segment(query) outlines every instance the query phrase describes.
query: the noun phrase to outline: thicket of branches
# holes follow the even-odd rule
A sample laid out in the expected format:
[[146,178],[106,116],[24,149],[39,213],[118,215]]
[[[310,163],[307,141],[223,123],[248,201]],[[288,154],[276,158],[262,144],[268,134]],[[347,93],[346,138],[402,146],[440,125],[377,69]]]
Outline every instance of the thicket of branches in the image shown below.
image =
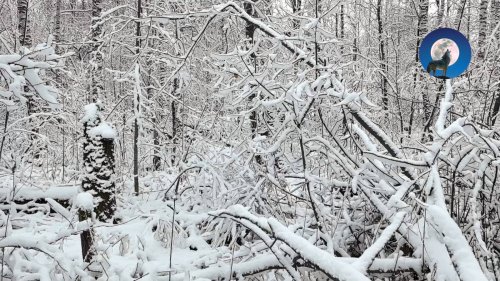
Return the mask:
[[[0,239],[3,280],[209,280],[252,279],[257,280],[440,280],[500,280],[500,230],[498,176],[500,141],[497,118],[500,108],[500,0],[443,1],[337,0],[238,1],[72,0],[6,0],[0,6],[6,18],[0,22],[0,122],[3,128],[0,149],[2,177],[0,188],[2,200]],[[436,80],[423,71],[418,59],[418,45],[428,32],[441,26],[458,29],[470,40],[474,55],[466,74],[450,80]],[[84,257],[69,256],[65,245],[77,242]],[[33,241],[33,233],[44,234]]]

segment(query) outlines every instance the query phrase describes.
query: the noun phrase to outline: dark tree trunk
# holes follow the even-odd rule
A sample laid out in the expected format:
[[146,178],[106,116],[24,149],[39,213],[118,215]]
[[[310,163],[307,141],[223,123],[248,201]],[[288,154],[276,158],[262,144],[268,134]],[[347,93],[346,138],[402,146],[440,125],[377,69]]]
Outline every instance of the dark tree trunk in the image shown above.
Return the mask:
[[[491,25],[490,29],[493,32],[497,25],[500,24],[500,0],[492,0],[491,7],[491,16],[492,20],[490,21]],[[500,40],[500,27],[499,30],[496,30],[495,37],[498,40]]]
[[98,18],[100,17],[102,10],[102,4],[101,0],[92,0],[92,20],[91,25],[92,57],[93,62],[92,66],[91,75],[91,97],[89,98],[89,102],[96,102],[99,98],[104,89],[102,73],[103,57],[101,52],[99,48],[101,44],[100,39],[102,28],[100,24],[98,24]]
[[[153,162],[153,166],[155,171],[159,171],[161,167],[160,149],[159,148],[160,144],[159,139],[159,134],[157,128],[154,128],[153,131],[153,139],[154,149]],[[156,124],[156,117],[153,117],[152,120],[153,124]]]
[[[302,2],[301,0],[291,0],[292,8],[292,13],[295,14],[299,12],[301,10]],[[298,32],[300,27],[300,20],[294,18],[292,23],[293,27],[294,32]],[[248,38],[248,33],[247,36]],[[248,11],[247,12],[248,14]]]
[[[422,71],[419,62],[419,54],[418,54],[420,43],[423,37],[427,32],[429,0],[419,0],[419,6],[417,26],[417,38],[415,52],[415,64],[416,70],[414,76],[414,89],[422,89],[422,95],[424,115],[424,124],[427,122],[431,115],[431,108],[429,96],[427,94],[427,87],[426,83],[422,83],[419,75]],[[411,103],[409,124],[408,127],[408,135],[411,136],[412,129],[414,120],[415,108],[415,103],[412,101]]]
[[[495,31],[496,26],[500,23],[500,0],[493,0],[492,5],[492,10],[491,14],[492,20],[492,26],[491,28],[492,32]],[[500,109],[500,85],[496,85],[496,96],[491,116],[492,116],[490,125],[493,126],[497,120]],[[500,40],[500,28],[496,30],[495,37],[498,40]],[[500,73],[500,69],[496,68],[497,81],[499,79]]]
[[[139,165],[138,156],[139,152],[138,149],[139,133],[138,114],[140,110],[140,93],[136,93],[135,107],[134,110],[136,114],[134,121],[133,158],[134,158],[133,167],[134,187],[134,191],[137,196],[139,193]],[[140,21],[136,21],[136,55],[139,56],[141,43],[141,26]],[[137,19],[141,18],[142,10],[142,5],[141,0],[137,0]],[[141,89],[137,89],[138,92]]]
[[[251,49],[254,42],[254,37],[256,28],[255,24],[250,22],[246,22],[245,31],[246,39],[248,44],[247,46],[247,50]],[[250,112],[250,126],[251,130],[252,138],[256,137],[258,133],[258,114],[257,109]],[[246,2],[245,1],[244,6],[245,12],[250,15],[255,17],[256,13],[252,3]],[[252,60],[254,74],[257,70],[257,66],[256,57],[253,52],[250,56]],[[291,3],[293,3],[293,12],[296,13],[295,8],[300,4],[300,0],[295,0]],[[260,155],[256,155],[255,158],[256,162],[260,165],[262,164],[262,158]],[[251,103],[257,94],[253,93],[247,98]],[[294,29],[296,29],[296,27],[299,23],[294,19],[293,21]]]
[[29,4],[28,0],[17,0],[18,17],[18,21],[19,41],[21,46],[28,47],[31,45],[31,38],[29,29],[29,25],[28,10]]
[[485,44],[487,34],[488,30],[488,24],[487,20],[488,16],[488,0],[481,0],[479,10],[479,23],[478,46],[479,48],[478,53],[478,57],[480,61],[484,58]]
[[[179,142],[183,136],[179,136],[179,132],[181,131],[181,126],[183,126],[179,117],[182,113],[178,105],[179,103],[178,101],[182,94],[179,92],[180,82],[178,76],[173,79],[172,91],[171,95],[174,97],[171,101],[170,107],[171,109],[172,126],[171,128],[172,132],[171,137],[171,144],[172,148],[171,150],[170,161],[171,165],[175,165],[177,158],[177,149]],[[179,40],[179,29],[178,22],[176,19],[174,22],[174,31],[176,40]],[[177,12],[178,8],[176,4],[172,2],[172,12]],[[177,51],[176,55],[180,56],[181,55],[180,51]]]
[[[88,229],[90,230],[84,230],[80,235],[81,245],[82,257],[84,261],[88,263],[91,262],[94,255],[93,247],[93,233],[92,229]],[[89,219],[91,219],[91,212],[90,212],[86,210],[79,210],[78,214],[79,216],[79,221],[85,221]]]
[[[345,38],[345,34],[344,17],[344,4],[341,4],[340,9],[340,38],[343,39]],[[343,43],[341,43],[340,49],[342,56],[344,52],[344,50]]]
[[[173,99],[171,102],[171,109],[172,127],[171,144],[172,142],[171,165],[175,165],[176,159],[176,154],[177,150],[176,149],[177,145],[179,142],[179,138],[178,133],[180,126],[180,121],[176,111],[178,111],[177,106],[178,102],[177,101]],[[173,81],[173,87],[172,96],[173,96],[177,98],[179,96],[178,92],[179,84],[178,78],[174,78]]]
[[107,221],[113,217],[116,209],[115,188],[114,176],[115,172],[114,143],[114,138],[107,138],[92,132],[94,128],[101,124],[101,119],[98,113],[94,118],[89,119],[84,122],[84,135],[83,152],[84,174],[82,178],[82,187],[83,191],[89,191],[93,196],[98,198],[95,210],[96,218],[101,221]]
[[382,101],[384,113],[387,118],[388,112],[388,100],[387,83],[387,79],[386,77],[387,73],[386,56],[384,46],[383,24],[382,19],[382,0],[377,0],[377,15],[378,29],[379,45],[379,49],[380,67],[382,72],[381,76],[381,85]]
[[491,116],[490,126],[494,126],[498,117],[498,115],[500,108],[500,86],[497,86],[497,92],[496,97],[494,103],[493,109],[491,114],[492,118]]
[[457,30],[460,30],[460,28],[464,12],[466,4],[467,4],[467,0],[461,0],[459,4],[459,8],[456,15],[455,22],[454,24]]

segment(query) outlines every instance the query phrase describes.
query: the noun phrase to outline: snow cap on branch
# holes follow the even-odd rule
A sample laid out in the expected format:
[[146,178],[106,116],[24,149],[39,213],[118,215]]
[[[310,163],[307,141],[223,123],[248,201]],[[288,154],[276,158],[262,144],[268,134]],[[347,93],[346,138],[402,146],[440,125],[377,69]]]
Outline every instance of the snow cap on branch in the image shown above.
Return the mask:
[[101,102],[99,101],[95,102],[97,103],[92,103],[85,106],[84,109],[85,113],[81,120],[79,120],[83,123],[96,121],[95,120],[98,118],[100,109],[101,107]]
[[90,193],[86,192],[80,192],[76,197],[73,203],[75,207],[81,210],[93,211],[93,197]]
[[105,122],[102,122],[97,126],[93,128],[89,131],[90,136],[95,137],[99,136],[106,139],[112,139],[116,138],[116,132],[109,123]]

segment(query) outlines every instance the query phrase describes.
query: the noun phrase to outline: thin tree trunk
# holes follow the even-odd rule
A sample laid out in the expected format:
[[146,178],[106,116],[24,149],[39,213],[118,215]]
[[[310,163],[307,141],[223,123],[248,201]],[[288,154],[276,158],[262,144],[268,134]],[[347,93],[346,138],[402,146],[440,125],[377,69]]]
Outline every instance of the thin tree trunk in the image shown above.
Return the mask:
[[445,0],[438,0],[436,4],[437,4],[438,8],[437,18],[438,26],[442,26],[441,25],[443,21],[445,2]]
[[7,131],[6,131],[8,123],[9,117],[10,114],[7,105],[6,108],[6,112],[5,117],[4,128],[2,140],[0,146],[0,160],[2,159],[3,153],[3,149],[6,136]]
[[[492,20],[492,26],[491,28],[492,32],[495,31],[496,25],[500,24],[500,0],[493,0],[492,5],[492,10],[491,14]],[[495,125],[500,109],[500,84],[496,86],[496,97],[494,103],[493,110],[491,114],[490,123],[491,126]],[[495,36],[496,40],[500,40],[500,28],[496,30]],[[497,68],[497,80],[499,79],[498,76],[500,76],[500,72]]]
[[379,47],[379,51],[380,67],[382,72],[381,77],[381,85],[382,101],[384,113],[387,118],[388,116],[388,100],[387,83],[387,79],[386,77],[387,73],[386,68],[387,70],[386,56],[384,47],[385,47],[383,31],[382,12],[382,0],[377,0],[377,17],[378,27]]
[[[250,22],[246,22],[245,31],[247,42],[247,50],[250,50],[252,45],[254,44],[254,36],[256,28],[255,24]],[[258,118],[257,109],[250,112],[250,123],[252,138],[256,137],[258,133]],[[245,2],[244,5],[245,12],[252,16],[257,16],[252,3]],[[250,56],[252,60],[254,74],[257,70],[257,66],[256,57],[253,52]],[[300,6],[300,0],[293,0],[292,3],[292,9],[293,13],[297,12],[296,8]],[[300,24],[297,19],[293,19],[293,29],[297,30]],[[260,155],[256,155],[255,158],[256,162],[260,165],[262,164],[262,158]],[[248,100],[251,102],[256,96],[255,92],[249,96]]]
[[454,26],[456,26],[456,29],[459,30],[460,30],[460,28],[464,12],[466,4],[467,4],[467,0],[461,0],[459,4],[459,9],[456,16]]
[[[344,4],[341,4],[340,9],[340,38],[343,39],[344,39],[345,34],[344,17]],[[341,44],[340,49],[341,51],[342,56],[344,52],[344,47],[342,42]]]
[[31,38],[29,30],[29,23],[28,12],[29,4],[28,0],[17,0],[18,18],[18,22],[19,40],[20,46],[27,47],[31,46]]
[[[179,138],[178,134],[180,130],[180,126],[183,126],[180,121],[178,115],[178,102],[177,100],[180,96],[179,90],[180,82],[178,77],[173,78],[173,82],[172,97],[176,97],[171,100],[170,108],[171,106],[172,129],[171,142],[172,148],[170,158],[171,156],[170,162],[172,166],[176,164],[177,158],[176,156],[177,152],[177,145],[179,142]],[[176,44],[179,39],[179,29],[178,22],[176,19],[174,23]],[[172,4],[172,11],[177,13],[177,6],[174,4]],[[180,56],[180,50],[175,54]]]
[[[491,16],[492,20],[490,21],[491,25],[490,29],[493,32],[497,25],[500,24],[500,0],[492,0],[491,7]],[[497,40],[500,40],[500,28],[499,28],[494,35]]]
[[478,56],[479,60],[481,60],[484,58],[485,44],[488,28],[488,24],[487,20],[488,16],[488,0],[481,0],[479,10],[479,22],[478,47],[479,47]]
[[91,78],[91,96],[88,102],[96,102],[99,98],[101,94],[104,90],[102,71],[103,59],[101,51],[99,50],[100,44],[100,39],[99,39],[102,29],[98,19],[100,17],[102,10],[102,0],[92,0],[92,18],[91,27],[92,55],[93,65],[92,63]]
[[[135,110],[136,115],[134,119],[134,133],[133,156],[134,160],[133,166],[134,188],[135,195],[139,195],[139,174],[138,151],[139,129],[138,118],[137,114],[139,113],[140,107],[140,93],[136,93],[135,107],[134,112]],[[140,21],[136,21],[136,55],[139,56],[141,43],[141,26]],[[141,0],[137,0],[137,18],[140,19],[142,12],[142,5]]]
[[[431,109],[429,97],[428,97],[425,83],[423,83],[423,87],[417,84],[421,82],[419,77],[419,73],[421,73],[419,62],[419,54],[418,54],[420,43],[422,38],[427,32],[428,14],[429,0],[420,0],[419,5],[418,19],[417,26],[417,38],[415,50],[415,64],[416,70],[414,76],[414,89],[422,89],[422,96],[425,122],[423,123],[427,122],[430,117],[431,113]],[[414,120],[415,108],[415,104],[412,100],[411,104],[410,115],[408,130],[408,135],[411,136],[412,129]]]
[[[56,0],[56,10],[54,34],[55,44],[56,42],[55,50],[58,55],[60,53],[61,33],[61,4],[62,6],[61,0]],[[63,128],[61,128],[62,140],[62,172],[61,179],[63,183],[65,179],[65,168],[66,164],[65,158],[66,130]],[[56,74],[55,80],[58,87],[62,88],[62,80],[58,71]],[[62,99],[62,109],[64,113],[65,107],[65,97],[63,94]],[[58,122],[61,127],[65,122],[59,118]]]

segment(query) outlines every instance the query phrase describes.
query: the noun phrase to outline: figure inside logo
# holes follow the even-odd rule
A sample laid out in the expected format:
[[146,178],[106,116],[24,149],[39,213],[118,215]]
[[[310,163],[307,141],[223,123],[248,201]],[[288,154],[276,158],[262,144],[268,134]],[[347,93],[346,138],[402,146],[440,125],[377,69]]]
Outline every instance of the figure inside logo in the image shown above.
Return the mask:
[[[450,56],[450,51],[447,49],[443,56],[440,60],[433,60],[428,64],[427,68],[427,72],[432,75],[436,75],[436,70],[442,70],[443,72],[443,76],[446,77],[446,74],[448,66],[449,66],[451,57]],[[434,74],[431,73],[433,72]]]

